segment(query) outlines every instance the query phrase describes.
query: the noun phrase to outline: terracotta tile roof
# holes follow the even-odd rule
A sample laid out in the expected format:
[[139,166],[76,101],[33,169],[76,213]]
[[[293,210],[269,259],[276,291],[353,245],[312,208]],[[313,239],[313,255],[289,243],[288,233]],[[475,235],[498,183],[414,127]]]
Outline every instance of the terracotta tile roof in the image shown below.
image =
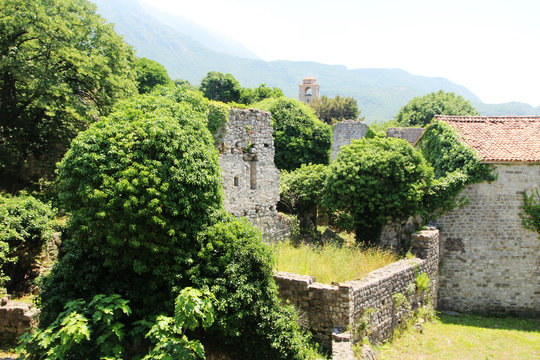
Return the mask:
[[494,117],[482,116],[454,116],[438,115],[435,118],[448,124],[456,128],[463,137],[463,141],[477,151],[483,162],[540,162],[540,116],[516,116],[510,117],[498,116]]

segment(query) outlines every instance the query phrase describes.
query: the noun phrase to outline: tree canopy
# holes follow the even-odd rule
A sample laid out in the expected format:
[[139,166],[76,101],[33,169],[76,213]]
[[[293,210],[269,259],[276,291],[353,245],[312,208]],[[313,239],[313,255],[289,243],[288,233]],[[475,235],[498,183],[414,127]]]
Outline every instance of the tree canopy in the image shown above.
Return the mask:
[[210,71],[201,81],[200,89],[206,98],[227,103],[228,102],[239,102],[241,93],[241,87],[238,81],[230,74],[224,74],[220,72]]
[[442,90],[437,91],[421,97],[414,97],[409,103],[402,107],[395,117],[395,120],[402,126],[426,126],[431,122],[435,115],[468,115],[473,116],[480,115],[478,111],[474,108],[470,102],[462,97],[458,96],[451,92],[447,93]]
[[272,112],[272,124],[274,131],[274,139],[276,151],[275,156],[275,164],[279,169],[292,170],[297,168],[304,164],[328,164],[330,159],[330,152],[332,137],[332,128],[318,119],[311,108],[307,105],[295,99],[281,98],[278,99],[266,100],[252,106]]
[[334,98],[329,98],[324,95],[317,99],[313,99],[310,105],[314,110],[317,117],[322,121],[328,124],[333,124],[339,121],[346,120],[357,120],[360,114],[356,99],[349,97],[342,97],[338,95]]
[[242,104],[248,105],[270,98],[276,98],[283,97],[284,95],[283,91],[277,87],[271,88],[266,86],[266,84],[262,84],[255,88],[242,88],[239,102]]
[[150,92],[155,87],[158,85],[163,85],[172,84],[172,81],[169,76],[164,66],[157,62],[147,58],[137,58],[134,64],[136,75],[135,79],[137,83],[138,90],[141,94]]
[[96,6],[86,0],[2,0],[0,7],[0,129],[0,185],[12,191],[16,185],[52,173],[54,166],[77,133],[97,117],[108,113],[114,103],[120,98],[133,94],[135,90],[132,68],[133,51],[95,11]]
[[323,205],[332,212],[336,212],[339,216],[339,226],[345,229],[355,231],[358,242],[374,242],[382,228],[390,220],[403,220],[412,215],[420,213],[423,204],[422,200],[432,181],[433,172],[419,151],[414,150],[406,141],[400,139],[375,137],[371,139],[354,140],[351,145],[342,147],[337,159],[330,164],[326,183],[323,192]]

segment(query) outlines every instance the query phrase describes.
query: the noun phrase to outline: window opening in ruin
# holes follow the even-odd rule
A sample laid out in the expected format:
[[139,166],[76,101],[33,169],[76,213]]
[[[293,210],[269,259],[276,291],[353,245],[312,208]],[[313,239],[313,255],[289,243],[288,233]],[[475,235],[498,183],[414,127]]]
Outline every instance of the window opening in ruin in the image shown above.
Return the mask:
[[256,165],[256,161],[250,161],[250,189],[254,190],[257,189],[257,182],[256,175],[257,177],[256,171],[257,173]]
[[234,185],[235,187],[239,186],[239,180],[238,176],[235,176],[234,179]]

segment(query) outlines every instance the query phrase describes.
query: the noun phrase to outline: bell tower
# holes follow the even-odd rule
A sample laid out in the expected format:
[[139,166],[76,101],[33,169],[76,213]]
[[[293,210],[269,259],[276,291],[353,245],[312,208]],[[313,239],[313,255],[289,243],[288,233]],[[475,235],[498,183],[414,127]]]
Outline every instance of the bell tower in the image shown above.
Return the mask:
[[303,102],[309,103],[315,98],[319,98],[320,87],[317,83],[316,79],[312,77],[307,77],[303,79],[303,83],[299,85],[299,100]]

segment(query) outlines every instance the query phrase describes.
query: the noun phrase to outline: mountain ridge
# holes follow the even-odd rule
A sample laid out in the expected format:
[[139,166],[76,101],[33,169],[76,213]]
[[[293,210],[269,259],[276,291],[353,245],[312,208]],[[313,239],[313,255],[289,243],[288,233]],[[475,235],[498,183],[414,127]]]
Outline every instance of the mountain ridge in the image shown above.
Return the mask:
[[337,95],[354,97],[358,102],[359,107],[367,122],[391,120],[400,108],[416,96],[421,96],[438,90],[451,91],[471,101],[483,115],[540,115],[540,107],[535,108],[523,103],[483,104],[479,98],[464,86],[456,84],[444,78],[413,75],[402,69],[368,69],[364,68],[350,69],[343,65],[328,65],[310,61],[297,61],[283,60],[267,61],[251,58],[230,55],[237,53],[246,54],[241,45],[231,43],[228,53],[220,51],[227,41],[218,44],[207,41],[203,43],[200,39],[210,35],[201,35],[195,27],[189,35],[179,29],[194,24],[170,24],[175,21],[187,21],[179,16],[170,15],[167,25],[159,14],[149,12],[139,1],[117,0],[94,0],[98,7],[98,12],[106,19],[115,24],[115,30],[124,36],[124,40],[135,48],[138,56],[146,57],[159,62],[166,68],[172,79],[181,78],[189,81],[193,84],[198,84],[208,71],[218,71],[232,74],[243,87],[255,87],[263,83],[269,86],[281,88],[288,97],[298,97],[298,85],[305,76],[314,76],[321,87],[321,94],[332,97]]

